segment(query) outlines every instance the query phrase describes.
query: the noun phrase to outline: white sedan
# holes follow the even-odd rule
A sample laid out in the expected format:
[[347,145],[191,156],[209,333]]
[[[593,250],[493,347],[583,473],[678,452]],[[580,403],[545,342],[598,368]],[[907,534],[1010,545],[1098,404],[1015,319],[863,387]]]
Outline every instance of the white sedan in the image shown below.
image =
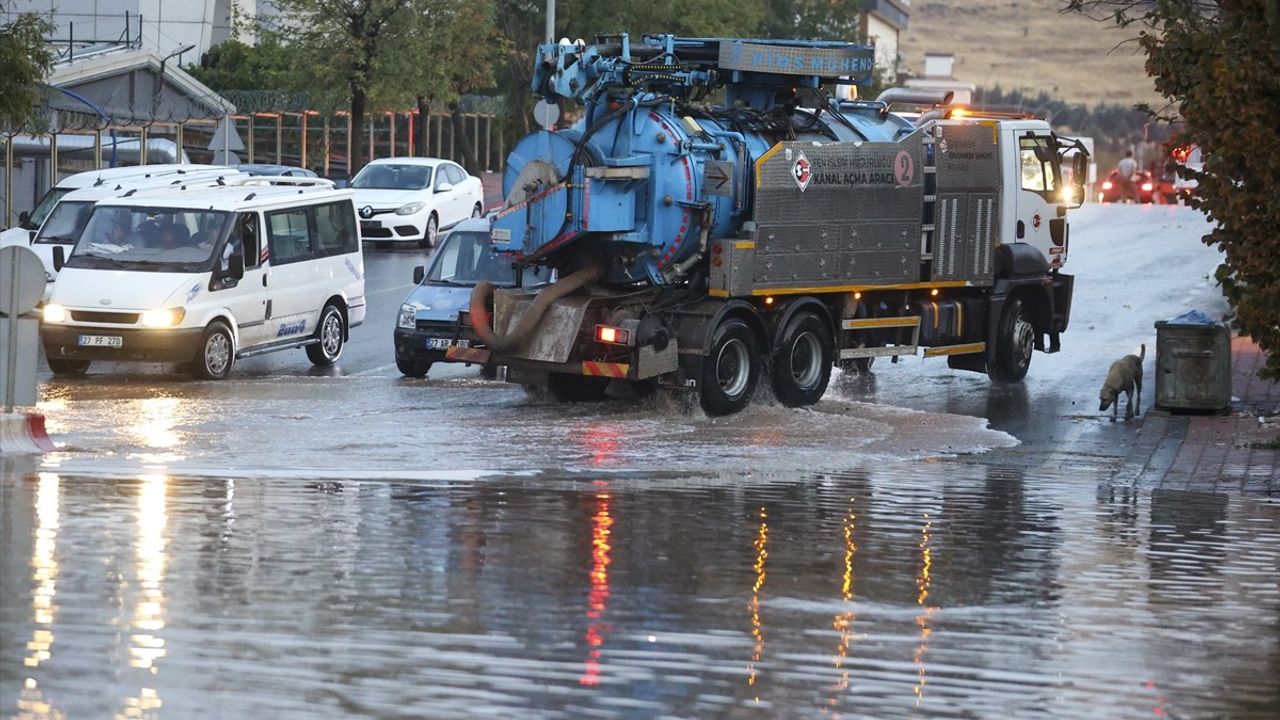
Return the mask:
[[439,233],[466,219],[483,215],[484,190],[480,179],[470,175],[460,166],[450,161],[435,158],[393,157],[374,160],[364,167],[352,180],[351,185],[355,192],[355,204],[360,220],[360,235],[365,242],[415,242],[421,247],[435,247]]

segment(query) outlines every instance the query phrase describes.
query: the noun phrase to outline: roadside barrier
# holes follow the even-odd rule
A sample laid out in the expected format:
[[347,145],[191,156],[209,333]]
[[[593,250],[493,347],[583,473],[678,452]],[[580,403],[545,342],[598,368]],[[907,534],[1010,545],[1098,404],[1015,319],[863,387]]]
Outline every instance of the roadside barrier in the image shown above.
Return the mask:
[[44,416],[37,413],[15,414],[0,414],[0,454],[37,454],[54,451],[56,448],[46,432]]

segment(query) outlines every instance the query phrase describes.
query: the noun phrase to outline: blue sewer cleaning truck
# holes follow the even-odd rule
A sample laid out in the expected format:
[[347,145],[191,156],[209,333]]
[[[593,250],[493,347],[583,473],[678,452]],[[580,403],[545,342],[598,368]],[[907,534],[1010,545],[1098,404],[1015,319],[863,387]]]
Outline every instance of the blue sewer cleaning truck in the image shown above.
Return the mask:
[[1084,188],[1063,184],[1063,154],[1086,161],[1084,149],[1059,139],[1043,120],[952,108],[949,96],[893,88],[876,99],[850,99],[849,86],[866,85],[874,70],[871,46],[831,41],[684,38],[662,34],[634,40],[625,34],[540,46],[533,74],[534,92],[580,118],[567,128],[534,132],[514,145],[503,173],[504,207],[491,220],[491,248],[518,267],[549,266],[560,280],[539,288],[477,286],[461,323],[471,324],[483,347],[449,348],[452,359],[507,365],[509,381],[543,387],[564,400],[600,397],[613,382],[644,390],[659,387],[694,395],[709,415],[733,414],[747,405],[762,382],[787,407],[813,404],[824,394],[834,366],[865,371],[876,357],[946,356],[951,366],[985,373],[998,382],[1018,382],[1025,376],[1033,351],[1055,352],[1068,323],[1073,281],[1062,269],[1070,245],[1066,213],[1083,200]]

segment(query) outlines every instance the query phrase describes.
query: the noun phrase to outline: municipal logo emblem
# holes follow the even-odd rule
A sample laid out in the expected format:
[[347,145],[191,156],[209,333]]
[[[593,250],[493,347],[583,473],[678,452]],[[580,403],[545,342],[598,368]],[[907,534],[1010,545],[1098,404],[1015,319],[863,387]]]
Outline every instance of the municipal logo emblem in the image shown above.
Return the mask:
[[801,152],[793,165],[792,172],[793,178],[802,192],[806,190],[812,178],[812,171],[811,164]]

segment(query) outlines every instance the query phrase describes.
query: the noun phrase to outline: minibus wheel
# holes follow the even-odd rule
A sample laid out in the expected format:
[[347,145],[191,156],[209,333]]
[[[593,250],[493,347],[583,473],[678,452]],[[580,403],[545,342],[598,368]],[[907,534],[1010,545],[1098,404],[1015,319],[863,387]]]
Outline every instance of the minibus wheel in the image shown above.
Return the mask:
[[229,327],[222,320],[215,320],[207,326],[199,344],[196,356],[191,364],[192,374],[196,379],[221,380],[229,376],[235,357],[234,340]]
[[49,366],[54,375],[82,375],[86,373],[91,364],[90,360],[77,359],[71,358],[58,358],[51,357],[47,358]]
[[333,365],[340,357],[343,347],[346,333],[345,322],[342,314],[335,305],[330,304],[325,306],[321,313],[316,335],[317,341],[306,346],[306,352],[310,360],[314,365],[324,367]]

